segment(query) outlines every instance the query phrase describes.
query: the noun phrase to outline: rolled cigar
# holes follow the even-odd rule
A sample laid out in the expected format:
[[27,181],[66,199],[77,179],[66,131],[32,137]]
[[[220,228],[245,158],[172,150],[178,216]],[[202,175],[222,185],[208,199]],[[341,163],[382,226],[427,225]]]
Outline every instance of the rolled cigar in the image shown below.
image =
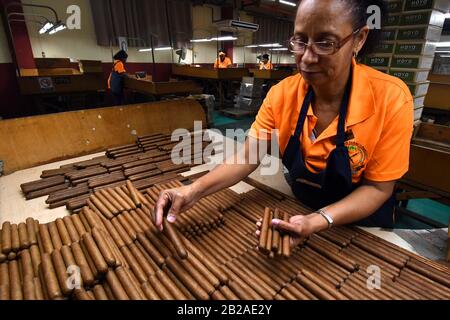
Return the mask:
[[58,280],[60,289],[61,289],[62,293],[66,296],[70,295],[72,293],[72,289],[68,287],[68,278],[67,269],[62,256],[60,250],[54,250],[51,255],[52,260],[54,269],[55,269],[56,276]]
[[201,273],[205,280],[206,279],[207,279],[209,283],[215,287],[216,289],[220,287],[220,281],[203,263],[193,254],[192,254],[188,256],[189,263],[190,262],[191,263],[193,267]]
[[269,226],[267,232],[266,242],[265,247],[265,251],[271,253],[272,249],[273,228],[271,225],[271,222],[273,218],[273,213],[272,210],[269,216]]
[[204,300],[209,300],[209,295],[192,277],[174,258],[168,257],[166,260],[166,264],[183,283],[197,299]]
[[[87,233],[83,235],[82,240],[84,244],[85,245],[89,255],[92,259],[95,265],[95,266],[99,273],[104,274],[108,272],[108,265],[103,256],[99,248],[91,235],[92,234]],[[110,251],[109,254],[111,254]]]
[[[108,219],[112,219],[114,216],[112,212],[99,200],[97,196],[93,194],[88,201],[89,206],[93,209],[97,208],[100,212],[102,214]],[[89,201],[92,201],[93,206],[92,207],[90,203],[89,205]]]
[[23,295],[20,276],[19,272],[19,268],[18,264],[16,260],[15,260],[8,262],[9,270],[9,277],[10,295],[10,299],[13,300],[23,300]]
[[85,244],[84,241],[81,240],[79,243],[83,253],[89,266],[89,267],[93,274],[95,279],[99,279],[100,275],[100,273],[97,269],[95,264],[87,249]]
[[78,288],[74,290],[74,293],[76,300],[85,301],[87,301],[92,300],[90,295],[88,294],[84,288]]
[[[79,216],[77,215],[73,215],[71,216],[65,216],[62,220],[61,222],[57,222],[61,220],[56,219],[56,225],[60,231],[61,237],[62,242],[63,240],[63,244],[67,246],[74,242],[80,241],[80,235],[78,231],[77,230],[76,224],[79,224],[78,227],[81,228],[83,224],[82,224]],[[83,229],[84,231],[84,226]],[[64,230],[65,227],[65,232]],[[68,236],[69,238],[66,237]]]
[[111,267],[115,267],[116,265],[116,260],[101,230],[93,227],[92,232],[92,236],[100,251],[103,257],[107,264]]
[[164,266],[162,271],[160,270],[156,271],[156,276],[161,282],[164,287],[168,290],[175,300],[186,300],[189,295],[191,295],[189,291],[185,292],[186,288],[170,270],[167,266]]
[[136,207],[140,208],[141,206],[141,202],[137,194],[138,192],[136,188],[133,185],[130,180],[127,180],[126,183],[126,185],[129,191],[130,196]]
[[56,250],[60,250],[62,246],[62,242],[57,228],[56,223],[52,221],[53,222],[48,223],[48,229],[52,242],[53,248]]
[[103,195],[103,194],[99,192],[95,192],[94,194],[97,199],[115,216],[116,215],[119,213],[119,210],[114,206],[112,204],[109,200],[109,199],[104,196]]
[[141,284],[141,288],[144,292],[147,299],[152,300],[159,300],[161,299],[158,295],[156,291],[149,282],[144,282],[146,283]]
[[142,300],[142,298],[138,291],[133,284],[131,279],[123,267],[119,267],[115,269],[115,272],[127,294],[130,298],[132,300]]
[[136,240],[136,230],[130,225],[128,221],[123,214],[118,215],[117,218],[120,223],[131,239]]
[[117,213],[119,213],[125,210],[125,209],[106,189],[103,189],[99,190],[99,193],[111,203],[115,208]]
[[45,283],[46,290],[50,299],[54,300],[62,297],[62,293],[58,283],[58,280],[52,263],[51,258],[49,253],[44,253],[41,258],[42,258],[41,264],[42,272]]
[[71,246],[72,253],[75,260],[77,266],[79,267],[83,282],[86,286],[91,286],[94,284],[95,278],[93,272],[89,266],[89,264],[85,257],[82,249],[79,243],[75,241]]
[[[69,269],[70,268],[79,267],[76,262],[72,252],[69,246],[63,246],[61,249],[60,253],[63,259],[67,272]],[[80,275],[81,279],[79,279],[80,281],[80,285],[83,285],[82,280],[83,282],[83,278],[80,271]]]
[[26,221],[26,225],[27,233],[30,244],[30,245],[34,245],[37,244],[36,233],[34,229],[34,223],[35,223],[33,218],[27,218]]
[[45,253],[51,254],[51,253],[53,250],[53,246],[49,232],[48,227],[48,225],[44,224],[39,224],[39,234],[42,241],[43,251]]
[[122,211],[127,210],[131,210],[132,208],[132,206],[122,198],[122,197],[116,190],[116,188],[112,188],[110,189],[105,189],[105,191],[109,193],[120,205],[123,209]]
[[138,241],[156,264],[161,267],[164,263],[165,259],[164,258],[155,247],[142,233],[138,233],[137,235],[137,239]]
[[[78,213],[78,216],[83,225],[85,230],[87,231],[85,232],[90,232],[91,228],[88,221],[87,220],[81,209]],[[90,205],[86,206],[89,207],[89,206]],[[81,234],[80,237],[82,236]]]
[[62,219],[60,218],[59,218],[55,220],[55,222],[56,226],[62,243],[62,245],[70,245],[72,241],[67,229]]
[[184,246],[178,234],[178,231],[165,219],[163,219],[164,229],[165,233],[168,237],[173,245],[178,255],[181,259],[185,259],[188,257],[188,253],[184,247]]
[[[280,234],[278,230],[274,228],[272,232],[272,250],[278,253],[279,248],[283,246],[282,245]],[[281,219],[280,213],[278,208],[276,208],[274,212],[274,219]]]
[[[291,253],[290,242],[290,238],[289,234],[286,233],[282,235],[282,242],[283,242],[282,246],[283,252],[283,256],[286,258],[290,257]],[[289,222],[289,216],[287,212],[284,212],[283,220],[287,222]]]
[[10,290],[9,285],[6,285],[0,284],[0,301],[5,301],[10,300]]
[[37,245],[32,245],[30,248],[30,252],[33,269],[34,275],[34,277],[38,277],[39,275],[39,266],[41,263],[41,255],[39,249]]
[[28,235],[26,225],[25,223],[20,223],[18,226],[19,239],[20,245],[20,249],[28,249],[30,245],[30,240],[29,242]]
[[34,277],[34,272],[32,260],[30,253],[31,252],[27,249],[23,250],[19,253],[22,270],[22,273],[23,277],[28,276]]
[[2,237],[1,242],[2,248],[1,248],[3,253],[7,255],[8,254],[12,251],[12,243],[11,226],[10,222],[7,221],[2,224],[2,234],[1,232]]
[[270,226],[270,218],[271,212],[270,208],[265,207],[265,210],[262,223],[259,240],[259,250],[266,254],[268,253],[266,247],[268,234],[268,230]]
[[34,286],[33,277],[32,275],[28,275],[23,277],[23,299],[27,301],[34,300],[36,300],[35,288]]
[[[125,193],[121,187],[116,187],[114,190],[118,193],[121,198],[128,204],[128,210],[137,208],[129,196]],[[123,186],[124,189],[127,189],[125,188],[127,187]]]
[[130,299],[118,278],[116,274],[113,270],[109,270],[106,275],[106,279],[109,286],[114,295],[115,299],[120,300],[128,300]]
[[155,290],[159,297],[163,300],[173,300],[175,299],[168,289],[165,286],[158,277],[157,275],[158,275],[163,272],[159,270],[157,273],[149,278],[149,283]]
[[[127,261],[135,275],[140,283],[144,283],[148,281],[148,277],[146,273],[142,268],[140,263],[137,261],[135,257],[128,248],[128,247],[125,246],[121,248],[121,252]],[[150,275],[154,273],[152,269]]]
[[332,295],[320,287],[312,281],[302,274],[298,274],[297,276],[297,280],[298,280],[300,284],[312,292],[313,294],[321,299],[330,300],[336,300],[336,298]]
[[39,278],[38,277],[34,277],[33,279],[33,283],[35,291],[35,296],[36,300],[40,300],[40,301],[45,299],[44,297],[43,288],[42,290],[42,285]]
[[108,296],[103,286],[101,285],[97,285],[93,287],[93,292],[96,300],[109,300]]
[[133,240],[125,230],[122,226],[122,225],[116,217],[111,220],[111,222],[117,232],[120,236],[120,237],[125,244],[126,245],[132,244]]
[[79,214],[74,214],[69,218],[71,218],[73,226],[74,226],[77,233],[80,236],[87,232],[80,218]]
[[302,269],[301,271],[303,275],[305,275],[307,278],[315,283],[321,288],[326,291],[330,294],[336,299],[341,300],[347,300],[347,298],[343,295],[339,293],[339,292],[332,284],[328,283],[322,279],[316,274],[313,272],[306,269]]
[[182,260],[178,258],[178,262],[182,265],[185,270],[188,271],[193,278],[208,294],[208,295],[212,295],[216,289],[212,283],[206,278],[203,275],[189,260],[189,259]]

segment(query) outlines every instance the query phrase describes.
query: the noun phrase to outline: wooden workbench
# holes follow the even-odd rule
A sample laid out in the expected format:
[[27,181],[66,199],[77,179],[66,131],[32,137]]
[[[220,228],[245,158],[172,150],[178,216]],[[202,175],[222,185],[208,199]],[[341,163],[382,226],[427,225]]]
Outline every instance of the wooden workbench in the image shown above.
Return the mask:
[[178,94],[197,94],[202,92],[202,88],[197,85],[194,81],[186,80],[188,81],[155,82],[151,81],[151,77],[141,78],[143,79],[138,79],[134,77],[125,77],[125,88],[145,94],[159,96],[159,95]]
[[282,80],[286,78],[295,74],[295,72],[288,70],[268,70],[250,69],[250,73],[252,73],[255,78],[263,79],[268,80]]
[[249,76],[249,70],[246,68],[234,68],[218,69],[199,67],[194,67],[182,65],[172,64],[172,74],[174,75],[192,78],[206,79],[217,80],[240,81],[242,77]]

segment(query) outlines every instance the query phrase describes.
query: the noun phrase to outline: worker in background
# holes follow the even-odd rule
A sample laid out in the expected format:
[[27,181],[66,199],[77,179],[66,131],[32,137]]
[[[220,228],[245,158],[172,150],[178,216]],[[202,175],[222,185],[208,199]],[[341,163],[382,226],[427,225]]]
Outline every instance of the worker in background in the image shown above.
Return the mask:
[[218,55],[219,55],[214,64],[214,67],[215,69],[230,68],[232,67],[232,63],[231,59],[227,57],[226,53],[224,50],[220,50]]
[[[299,73],[285,79],[271,88],[261,107],[243,148],[242,155],[238,154],[188,186],[162,191],[156,205],[156,225],[161,231],[163,214],[167,214],[168,221],[173,223],[179,213],[189,209],[201,198],[236,184],[258,168],[259,163],[250,163],[252,146],[259,145],[258,141],[277,139],[283,162],[288,171],[286,178],[296,198],[313,210],[308,214],[293,215],[288,222],[272,219],[272,226],[291,235],[291,245],[296,246],[304,239],[316,233],[339,225],[354,224],[365,226],[390,228],[394,226],[395,184],[409,170],[410,142],[413,130],[413,98],[406,84],[400,79],[358,63],[358,57],[367,55],[379,42],[381,29],[370,29],[367,24],[370,19],[369,8],[374,5],[379,6],[383,17],[386,6],[382,0],[300,0],[289,47],[294,56]],[[260,234],[261,221],[256,223],[256,237]],[[243,164],[235,164],[239,156],[247,160]],[[264,153],[270,151],[271,143],[267,143],[267,150],[257,150]]]
[[262,57],[259,67],[260,70],[272,70],[273,68],[273,66],[270,60],[269,59],[269,55],[267,54],[263,54]]
[[123,50],[121,50],[115,54],[113,58],[114,62],[113,68],[110,75],[108,79],[108,89],[110,89],[114,105],[123,105],[125,100],[124,87],[124,79],[126,74],[125,64],[129,55]]

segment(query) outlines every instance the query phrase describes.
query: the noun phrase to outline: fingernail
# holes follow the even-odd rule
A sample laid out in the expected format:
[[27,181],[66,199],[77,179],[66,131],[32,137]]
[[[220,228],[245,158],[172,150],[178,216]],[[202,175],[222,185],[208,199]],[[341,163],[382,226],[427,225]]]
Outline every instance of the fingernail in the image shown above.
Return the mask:
[[277,219],[273,219],[272,221],[272,225],[277,226],[280,222],[281,221]]
[[175,215],[169,214],[167,218],[168,222],[172,223],[175,222],[176,218]]

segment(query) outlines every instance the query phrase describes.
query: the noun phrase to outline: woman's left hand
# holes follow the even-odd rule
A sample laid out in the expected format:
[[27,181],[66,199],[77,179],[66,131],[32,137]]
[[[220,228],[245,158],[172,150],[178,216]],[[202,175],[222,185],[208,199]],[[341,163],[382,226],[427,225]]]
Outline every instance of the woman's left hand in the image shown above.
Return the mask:
[[[312,222],[312,215],[298,215],[290,218],[289,222],[284,221],[277,219],[273,219],[270,224],[279,231],[289,233],[291,240],[291,248],[296,246],[303,242],[307,238],[315,232],[315,228]],[[261,220],[256,223],[257,227],[256,236],[259,238],[262,222]]]

